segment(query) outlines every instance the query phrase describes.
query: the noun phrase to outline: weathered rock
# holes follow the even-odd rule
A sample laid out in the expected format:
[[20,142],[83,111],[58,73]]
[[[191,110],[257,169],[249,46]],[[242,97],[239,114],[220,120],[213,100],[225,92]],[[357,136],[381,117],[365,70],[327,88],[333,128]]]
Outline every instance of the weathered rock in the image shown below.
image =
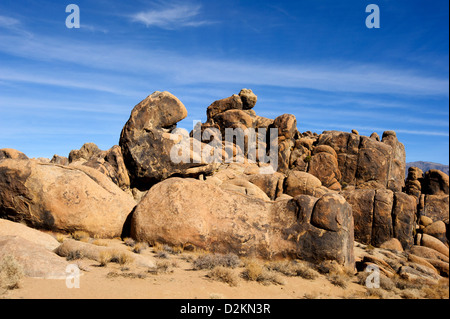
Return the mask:
[[253,92],[252,90],[248,89],[242,89],[239,94],[239,95],[241,98],[243,105],[243,109],[246,110],[252,109],[255,106],[257,102],[257,97]]
[[0,162],[0,218],[5,218],[16,221],[24,221],[28,224],[38,228],[44,228],[53,230],[71,232],[77,230],[84,230],[93,236],[106,237],[115,237],[121,235],[124,222],[135,205],[133,198],[125,193],[103,174],[91,168],[82,165],[69,167],[51,164],[43,164],[26,160],[14,160],[8,159]]
[[323,151],[315,154],[311,159],[309,164],[308,173],[309,173],[317,177],[322,183],[326,187],[333,190],[341,190],[341,186],[339,182],[342,178],[341,173],[339,169],[337,158],[336,156],[331,154],[328,152],[323,152]]
[[423,233],[434,237],[438,239],[445,244],[446,243],[448,242],[446,236],[446,232],[447,232],[446,228],[446,224],[442,221],[438,221],[429,225],[423,229]]
[[207,116],[208,120],[212,119],[217,115],[228,110],[242,110],[244,106],[242,100],[240,96],[235,94],[233,96],[213,102],[207,109]]
[[402,244],[402,245],[405,250],[410,248],[414,243],[414,233],[416,226],[416,214],[417,208],[416,201],[414,197],[404,193],[396,192],[394,194],[394,204],[392,214],[393,225],[394,233],[394,237],[398,239]]
[[66,260],[58,256],[44,247],[36,243],[30,241],[18,236],[2,236],[0,239],[0,261],[6,256],[12,256],[22,267],[25,275],[29,277],[49,279],[65,279],[67,275],[66,270],[68,263]]
[[380,137],[379,137],[378,133],[375,132],[371,134],[370,137],[371,138],[377,141],[380,141]]
[[299,195],[308,195],[316,197],[320,197],[324,194],[321,188],[322,184],[318,178],[311,174],[305,172],[297,171],[289,171],[286,178],[284,182],[284,193],[295,197]]
[[337,194],[329,193],[323,196],[317,201],[311,216],[311,224],[316,227],[331,231],[337,232],[342,226],[348,224],[348,222],[344,220],[349,215],[348,211],[351,212],[351,208],[342,196]]
[[383,249],[394,250],[399,252],[403,252],[404,251],[402,245],[399,240],[395,238],[391,238],[379,246]]
[[439,221],[443,221],[448,223],[449,219],[449,195],[425,195],[424,200],[424,207],[420,214],[421,216],[425,216],[431,218],[434,222]]
[[[139,241],[161,242],[173,245],[182,245],[189,244],[215,252],[224,253],[232,252],[242,255],[270,258],[277,256],[296,256],[307,259],[330,259],[349,264],[353,264],[353,231],[350,210],[341,210],[339,206],[329,212],[330,222],[322,218],[317,218],[338,231],[328,231],[297,220],[298,202],[294,200],[282,200],[274,202],[267,202],[242,194],[225,191],[214,185],[192,179],[171,178],[154,186],[137,207],[132,218],[132,237]],[[342,198],[335,205],[348,205]],[[322,216],[319,210],[311,215]],[[332,213],[340,210],[340,214]],[[347,246],[351,242],[351,249]]]
[[435,250],[444,255],[449,258],[449,248],[439,240],[436,238],[432,236],[425,234],[422,235],[421,245]]
[[384,131],[382,138],[382,143],[389,145],[392,149],[389,160],[390,164],[389,168],[388,177],[387,188],[395,192],[401,192],[405,184],[406,158],[406,154],[404,145],[398,141],[395,131]]
[[74,163],[81,164],[95,169],[107,176],[117,185],[124,190],[130,188],[130,179],[124,161],[120,147],[116,145],[106,151],[101,150],[93,143],[87,143],[82,146],[80,150],[74,150],[69,153],[69,164]]
[[429,261],[430,260],[437,260],[449,263],[449,257],[439,252],[434,249],[428,247],[415,245],[410,248],[411,253],[420,257],[425,258]]
[[55,154],[50,161],[50,163],[54,164],[63,165],[69,165],[69,159],[67,157],[61,156]]
[[234,191],[244,194],[266,201],[270,201],[270,198],[268,196],[262,189],[245,179],[232,179],[227,181],[226,181],[221,184],[220,187],[225,190]]
[[430,170],[426,172],[423,180],[423,193],[431,195],[449,195],[449,176],[441,171],[437,170]]
[[266,193],[266,194],[271,200],[275,200],[278,197],[283,193],[283,183],[285,178],[283,174],[276,172],[272,174],[252,174],[247,177],[250,182],[257,186]]
[[372,233],[371,238],[371,242],[373,246],[378,247],[385,242],[394,237],[394,226],[392,218],[392,210],[394,199],[394,194],[391,190],[385,189],[377,189],[375,193],[374,201],[373,216]]
[[345,190],[341,193],[349,204],[351,205],[353,214],[354,222],[354,235],[356,240],[364,244],[371,244],[372,240],[373,218],[374,202],[375,194],[375,190],[369,189],[356,189],[352,191]]
[[23,224],[10,221],[4,219],[0,219],[0,237],[7,236],[17,236],[32,242],[49,250],[52,251],[59,246],[59,242],[52,236],[43,232],[29,227]]
[[355,129],[353,129],[352,132],[352,134],[359,135],[359,132]]
[[114,249],[109,247],[94,245],[94,244],[82,242],[71,239],[66,239],[63,243],[58,246],[54,251],[58,256],[64,257],[68,257],[75,252],[79,252],[83,257],[89,259],[102,263],[102,253],[107,252],[111,252],[111,254],[118,252],[127,255],[132,262],[138,266],[149,267],[155,267],[155,263],[147,258],[143,256],[136,254],[124,249],[122,250]]
[[274,127],[278,129],[278,136],[281,137],[285,137],[286,139],[290,139],[294,138],[294,136],[297,130],[297,121],[295,116],[290,114],[283,114],[275,119],[273,125]]
[[[198,153],[203,151],[206,144],[200,143],[199,151],[193,155],[192,151],[194,140],[189,138],[189,134],[170,134],[178,122],[187,117],[187,111],[184,105],[174,96],[168,92],[155,92],[137,105],[132,112],[130,118],[123,128],[119,144],[122,150],[124,161],[129,173],[132,187],[137,187],[143,189],[148,189],[155,183],[174,175],[189,176],[197,176],[211,173],[218,165],[203,161],[203,157]],[[187,143],[187,159],[181,154],[175,153],[180,150],[174,146],[179,145],[182,151],[186,146],[179,143]],[[174,160],[171,155],[172,150],[173,152],[181,157]]]
[[8,149],[4,148],[6,149],[0,149],[0,160],[5,159],[23,159],[25,160],[29,158],[23,153],[17,150],[13,149]]
[[394,132],[385,132],[382,143],[373,134],[371,138],[346,132],[330,131],[325,131],[319,136],[318,145],[327,145],[331,147],[336,151],[338,159],[338,166],[342,176],[341,182],[347,185],[356,186],[360,188],[386,188],[396,191],[401,191],[404,185],[405,175],[405,157],[404,146],[397,139]]

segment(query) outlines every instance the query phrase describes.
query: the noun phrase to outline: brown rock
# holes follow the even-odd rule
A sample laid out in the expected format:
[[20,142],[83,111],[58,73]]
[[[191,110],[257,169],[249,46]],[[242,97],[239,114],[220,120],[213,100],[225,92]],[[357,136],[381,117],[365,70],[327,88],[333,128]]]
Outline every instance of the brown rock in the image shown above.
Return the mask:
[[432,236],[425,234],[423,234],[421,242],[421,245],[435,250],[444,255],[449,258],[449,248],[438,239]]
[[423,184],[422,189],[423,187],[423,193],[431,195],[449,195],[449,176],[441,171],[437,170],[430,170],[425,173]]
[[396,250],[394,251],[402,252],[404,251],[402,245],[399,240],[395,238],[392,238],[380,245],[380,248],[391,250]]
[[414,233],[416,226],[415,222],[417,209],[416,200],[414,197],[404,193],[396,192],[394,194],[394,204],[392,213],[394,236],[396,238],[401,242],[404,249],[409,249],[413,244]]
[[340,190],[341,186],[339,182],[342,177],[339,167],[337,159],[335,156],[327,152],[321,152],[315,154],[311,159],[309,164],[308,173],[309,173],[317,177],[322,183],[326,187],[335,190]]
[[385,242],[394,237],[394,227],[392,217],[392,210],[394,199],[394,194],[391,190],[385,189],[377,189],[375,193],[374,201],[372,230],[371,243],[373,246],[378,247]]
[[69,159],[66,157],[60,156],[55,154],[50,161],[50,163],[54,164],[63,165],[69,165]]
[[59,246],[59,242],[52,236],[38,230],[28,227],[24,224],[18,223],[3,219],[0,219],[0,237],[7,236],[17,236],[32,242],[51,251],[52,251]]
[[[176,123],[187,117],[187,111],[184,105],[174,96],[167,92],[155,92],[140,103],[134,108],[128,121],[121,132],[120,144],[125,164],[129,172],[132,188],[148,189],[155,183],[174,175],[189,176],[197,177],[201,174],[210,174],[218,165],[203,161],[201,155],[192,151],[193,139],[185,136],[178,130],[174,134],[170,134],[176,126]],[[179,160],[172,160],[171,151],[180,156]],[[185,149],[187,153],[187,158],[176,152]],[[200,151],[204,150],[208,145],[200,143]]]
[[8,159],[0,162],[0,218],[5,218],[17,221],[24,221],[36,227],[69,232],[81,230],[100,237],[115,237],[121,235],[124,222],[135,205],[133,198],[122,191],[104,175],[93,169],[82,165],[78,167],[70,167],[51,164],[43,164],[32,161]]
[[434,237],[438,239],[444,243],[447,243],[446,232],[446,224],[442,221],[437,221],[427,226],[423,229],[423,233]]
[[312,213],[311,218],[311,224],[316,227],[335,232],[339,231],[341,227],[346,227],[347,223],[344,219],[349,217],[347,216],[349,215],[348,211],[352,212],[350,206],[341,195],[329,193],[321,197],[317,202]]
[[305,195],[316,196],[320,197],[323,195],[319,190],[322,185],[321,181],[313,175],[305,172],[297,171],[289,171],[285,180],[284,185],[284,193],[295,197],[299,195]]
[[239,95],[241,98],[243,105],[243,109],[246,110],[252,109],[256,104],[257,102],[257,96],[249,89],[242,89],[239,94]]
[[[328,259],[350,264],[354,263],[353,250],[353,233],[350,213],[346,209],[339,224],[335,222],[338,231],[336,232],[315,227],[308,223],[299,223],[297,218],[298,202],[294,200],[281,200],[274,202],[267,202],[242,194],[222,190],[217,186],[193,179],[171,178],[154,186],[137,207],[132,218],[132,236],[138,241],[161,242],[173,245],[190,244],[213,252],[226,253],[232,252],[241,255],[269,258],[277,256],[295,256],[307,259]],[[347,205],[339,200],[338,205]],[[320,212],[314,213],[320,216]]]
[[444,262],[449,263],[449,257],[431,248],[423,246],[419,246],[415,245],[411,247],[411,253],[420,257],[425,258],[428,260],[439,260]]
[[272,200],[274,200],[283,193],[283,183],[285,178],[283,174],[276,172],[273,174],[256,174],[248,176],[248,180],[255,185],[265,192],[266,195]]
[[35,278],[54,279],[65,279],[67,275],[66,268],[68,266],[68,262],[64,259],[51,252],[44,247],[36,243],[30,241],[18,236],[2,236],[0,239],[0,260],[7,256],[11,256],[21,265],[26,276]]
[[233,96],[213,102],[207,109],[207,115],[208,121],[213,118],[217,115],[228,110],[242,110],[244,106],[242,100],[240,96],[235,94]]
[[5,159],[23,159],[25,160],[29,158],[23,153],[19,151],[12,149],[8,149],[4,148],[6,149],[0,149],[0,160]]
[[424,200],[424,209],[420,212],[421,216],[425,216],[431,218],[434,222],[439,221],[449,222],[449,195],[425,195]]
[[276,128],[278,128],[278,135],[279,137],[283,136],[288,139],[290,139],[294,138],[294,136],[297,130],[297,121],[295,116],[290,114],[283,114],[275,119],[273,125]]

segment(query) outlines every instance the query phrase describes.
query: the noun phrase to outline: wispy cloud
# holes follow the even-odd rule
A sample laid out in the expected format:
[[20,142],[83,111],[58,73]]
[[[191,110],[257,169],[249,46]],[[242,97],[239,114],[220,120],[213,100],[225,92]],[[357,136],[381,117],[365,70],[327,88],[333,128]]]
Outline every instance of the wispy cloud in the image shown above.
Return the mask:
[[201,9],[201,5],[178,2],[171,2],[158,5],[156,8],[136,13],[131,17],[133,22],[139,22],[144,24],[148,27],[157,27],[170,30],[176,29],[182,27],[197,27],[208,24],[213,22],[205,20],[200,18]]

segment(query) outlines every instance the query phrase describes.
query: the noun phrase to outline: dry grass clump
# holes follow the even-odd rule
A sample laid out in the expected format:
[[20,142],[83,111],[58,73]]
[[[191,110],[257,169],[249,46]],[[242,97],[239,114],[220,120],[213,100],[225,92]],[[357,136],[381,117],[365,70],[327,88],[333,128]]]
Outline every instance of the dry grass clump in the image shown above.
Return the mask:
[[55,239],[60,243],[63,243],[66,237],[66,236],[60,233],[59,233],[55,235]]
[[305,279],[313,280],[317,278],[319,275],[317,271],[307,264],[303,262],[293,261],[276,261],[269,263],[266,267],[270,270],[275,271],[281,273],[286,276],[299,276]]
[[89,234],[87,232],[83,231],[76,231],[71,234],[71,237],[75,240],[83,242],[88,242],[90,238]]
[[193,268],[196,270],[208,269],[211,270],[215,268],[215,267],[236,268],[240,266],[241,262],[238,256],[234,254],[230,253],[225,255],[219,254],[208,254],[200,255],[193,263]]
[[129,237],[125,238],[124,239],[123,241],[126,246],[132,247],[137,243],[131,238],[127,238]]
[[16,289],[20,287],[20,280],[23,278],[24,274],[22,266],[19,264],[13,256],[5,256],[0,262],[0,288],[8,290]]
[[139,254],[148,248],[148,244],[143,242],[139,243],[136,243],[132,249],[133,252],[137,254]]
[[148,272],[157,275],[162,274],[166,274],[173,273],[173,271],[172,267],[174,267],[174,264],[169,261],[165,260],[163,261],[157,261],[155,267],[148,270]]
[[254,260],[247,260],[245,263],[245,268],[242,274],[243,278],[249,281],[255,281],[260,283],[264,285],[275,284],[280,285],[284,285],[285,283],[276,273],[268,269],[258,261]]
[[83,251],[76,249],[78,250],[69,251],[66,257],[66,260],[69,261],[79,260],[84,258],[84,254]]
[[110,262],[117,263],[122,266],[133,263],[134,262],[134,258],[128,253],[123,251],[115,250],[104,250],[99,253],[99,260],[100,266],[104,267],[105,266]]
[[426,299],[449,299],[449,279],[447,278],[442,278],[435,286],[422,288],[421,291]]
[[218,266],[211,270],[207,275],[207,277],[211,278],[211,279],[226,283],[233,287],[237,286],[238,284],[238,277],[232,269],[221,266]]

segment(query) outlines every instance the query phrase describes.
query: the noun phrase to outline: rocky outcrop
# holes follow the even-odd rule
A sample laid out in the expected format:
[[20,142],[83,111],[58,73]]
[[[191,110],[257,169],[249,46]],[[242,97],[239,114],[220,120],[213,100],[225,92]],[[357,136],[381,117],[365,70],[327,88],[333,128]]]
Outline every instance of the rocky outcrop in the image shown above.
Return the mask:
[[[122,151],[125,164],[129,172],[132,186],[146,190],[156,183],[174,175],[193,176],[212,172],[218,165],[203,162],[201,156],[198,161],[194,161],[196,154],[189,154],[191,149],[188,145],[187,161],[175,162],[171,156],[171,152],[175,145],[179,144],[183,137],[178,134],[170,134],[176,128],[176,124],[187,116],[187,111],[184,105],[174,96],[168,92],[155,92],[135,106],[128,121],[122,131],[119,143]],[[200,153],[204,147],[200,146]],[[187,138],[188,143],[192,141]]]
[[28,157],[23,153],[19,151],[12,149],[0,149],[0,160],[5,159],[28,159]]
[[360,242],[378,247],[385,242],[392,238],[398,239],[405,250],[413,245],[417,208],[415,198],[406,194],[399,192],[394,192],[383,188],[378,190],[368,189],[360,189],[345,191],[341,193],[352,206],[355,226],[355,239]]
[[[74,163],[81,164],[95,169],[107,176],[118,186],[122,189],[128,189],[130,186],[130,180],[127,168],[126,168],[120,147],[116,145],[107,151],[103,151],[98,148],[98,146],[93,143],[87,143],[82,146],[80,150],[74,150],[70,152],[67,165]],[[64,164],[64,159],[59,159],[54,157],[51,162],[57,163],[60,161]]]
[[[310,197],[310,203],[303,206],[303,201],[287,200],[268,202],[235,192],[227,191],[202,181],[191,179],[171,178],[154,186],[136,208],[132,218],[131,234],[138,241],[159,242],[175,245],[185,245],[190,244],[207,250],[221,253],[232,252],[240,255],[270,258],[277,256],[296,256],[310,260],[319,260],[332,259],[349,266],[353,264],[353,220],[350,207],[341,196],[335,194],[325,195],[320,199]],[[312,201],[317,201],[317,205],[311,205]],[[300,210],[303,215],[299,218]]]
[[45,164],[28,160],[17,160],[7,159],[0,162],[0,218],[5,218],[16,221],[23,221],[34,227],[69,232],[77,230],[82,230],[99,237],[113,237],[121,235],[124,222],[135,205],[133,198],[125,193],[113,183],[104,175],[93,169],[83,165],[73,166],[63,166],[51,164]]

